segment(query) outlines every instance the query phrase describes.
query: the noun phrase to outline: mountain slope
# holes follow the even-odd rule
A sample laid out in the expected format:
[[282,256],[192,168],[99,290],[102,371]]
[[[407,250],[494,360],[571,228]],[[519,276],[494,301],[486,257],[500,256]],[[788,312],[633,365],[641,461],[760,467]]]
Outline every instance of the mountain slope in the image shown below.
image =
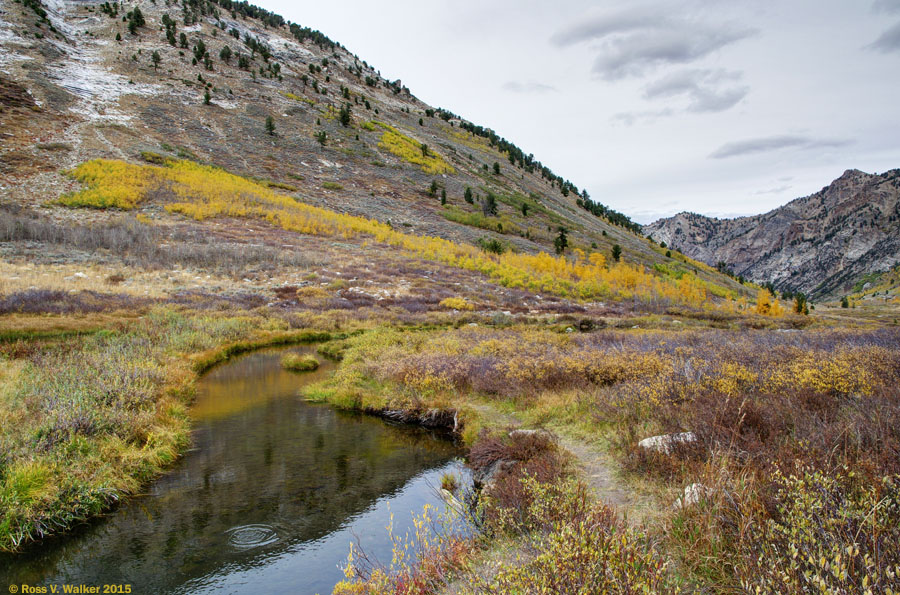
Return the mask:
[[819,192],[793,201],[766,214],[732,219],[717,219],[691,213],[682,213],[644,227],[645,232],[658,241],[663,241],[692,257],[712,265],[723,263],[736,274],[758,282],[773,282],[777,288],[802,291],[814,297],[828,297],[847,292],[859,278],[867,274],[888,270],[900,262],[900,168],[877,175],[850,170]]
[[[146,151],[206,163],[283,188],[306,203],[385,222],[416,235],[431,235],[471,244],[486,238],[521,252],[551,251],[559,226],[568,229],[570,247],[608,254],[619,243],[628,262],[646,265],[673,263],[625,217],[589,200],[587,194],[493,131],[420,101],[399,81],[382,80],[377,70],[323,34],[284,21],[281,17],[241,2],[187,0],[181,3],[139,2],[120,9],[118,4],[29,0],[21,4],[6,4],[0,26],[0,92],[3,147],[0,156],[0,184],[4,201],[38,209],[58,220],[101,220],[106,213],[69,210],[47,202],[80,187],[62,173],[90,159],[112,158],[135,162]],[[725,277],[685,261],[680,268],[739,293],[747,290]],[[148,217],[165,219],[162,197],[140,208]],[[489,194],[496,203],[496,216],[485,213]]]

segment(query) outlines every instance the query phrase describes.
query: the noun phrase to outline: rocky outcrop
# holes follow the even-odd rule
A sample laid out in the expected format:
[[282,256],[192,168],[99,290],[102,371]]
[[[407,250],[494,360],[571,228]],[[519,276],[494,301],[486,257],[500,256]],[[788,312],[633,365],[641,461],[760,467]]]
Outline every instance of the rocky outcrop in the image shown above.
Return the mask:
[[735,274],[757,282],[772,282],[780,290],[802,291],[815,298],[835,297],[844,293],[863,275],[887,270],[900,263],[900,168],[877,175],[851,169],[819,192],[796,200],[765,214],[733,219],[717,219],[691,213],[682,213],[644,227],[644,232],[689,256],[714,266],[722,262]]

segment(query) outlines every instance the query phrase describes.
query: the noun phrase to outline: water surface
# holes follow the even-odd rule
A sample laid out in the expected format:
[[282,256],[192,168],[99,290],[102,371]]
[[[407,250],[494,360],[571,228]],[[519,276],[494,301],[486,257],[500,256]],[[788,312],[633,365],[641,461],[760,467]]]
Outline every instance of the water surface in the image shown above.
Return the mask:
[[367,551],[389,563],[390,546],[386,529],[390,511],[395,512],[395,529],[402,533],[410,524],[411,512],[420,512],[425,503],[440,504],[434,489],[444,471],[459,471],[458,449],[443,436],[422,429],[388,424],[381,420],[304,402],[297,392],[302,384],[323,378],[332,366],[325,364],[317,372],[300,374],[283,371],[278,363],[285,350],[269,350],[241,356],[212,370],[198,382],[198,397],[192,411],[195,421],[192,450],[168,473],[149,486],[147,494],[130,500],[106,517],[81,528],[72,535],[41,544],[15,556],[0,556],[0,589],[9,584],[48,585],[70,583],[93,585],[130,584],[134,593],[327,593],[342,576],[338,565],[346,559],[349,543],[358,537]]

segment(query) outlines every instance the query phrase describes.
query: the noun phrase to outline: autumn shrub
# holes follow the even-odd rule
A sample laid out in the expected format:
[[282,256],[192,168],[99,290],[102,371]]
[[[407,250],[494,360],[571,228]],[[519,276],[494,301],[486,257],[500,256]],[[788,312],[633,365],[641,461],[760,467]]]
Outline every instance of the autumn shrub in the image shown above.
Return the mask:
[[467,593],[654,593],[677,592],[664,559],[640,533],[628,528],[607,505],[589,500],[584,485],[572,480],[546,484],[526,476],[520,480],[530,503],[524,515],[538,528],[527,535],[524,541],[526,556],[519,560],[502,564],[496,575],[489,579],[474,580],[474,585]]
[[900,591],[900,493],[900,476],[887,476],[876,482],[861,482],[853,471],[846,469],[831,473],[802,468],[786,476],[777,470],[772,479],[777,487],[775,513],[764,521],[754,539],[741,542],[745,564],[740,566],[740,584],[746,591],[761,593],[795,593],[816,592],[839,593],[888,593]]
[[[818,589],[830,592],[866,592],[863,583],[889,585],[896,560],[882,555],[880,536],[891,536],[897,523],[891,511],[893,478],[900,470],[900,356],[897,330],[885,329],[871,331],[741,332],[709,332],[660,337],[655,349],[672,361],[670,372],[658,378],[623,381],[597,396],[596,419],[616,425],[616,442],[630,470],[679,486],[696,482],[715,487],[712,505],[677,513],[668,537],[670,549],[681,553],[680,564],[697,583],[732,589],[737,581],[759,592],[801,592]],[[663,455],[634,446],[649,434],[692,431],[698,439]],[[630,340],[633,350],[648,337]],[[854,528],[852,538],[845,530],[849,522]]]
[[254,269],[269,270],[282,267],[309,267],[320,262],[305,251],[290,251],[265,245],[237,243],[222,240],[213,235],[201,233],[187,227],[155,226],[142,221],[140,217],[133,218],[124,215],[102,224],[88,225],[59,223],[26,211],[0,207],[0,242],[31,241],[89,251],[103,250],[130,266],[153,269],[180,265],[229,274],[245,274]]
[[562,516],[570,515],[571,511],[560,508],[551,515],[540,518],[530,513],[534,495],[522,478],[529,478],[543,485],[555,485],[571,474],[566,455],[561,451],[552,435],[545,431],[530,432],[514,431],[501,436],[484,433],[469,451],[468,464],[476,473],[476,477],[485,477],[487,482],[483,487],[480,504],[482,513],[481,521],[485,531],[518,534],[529,532]]

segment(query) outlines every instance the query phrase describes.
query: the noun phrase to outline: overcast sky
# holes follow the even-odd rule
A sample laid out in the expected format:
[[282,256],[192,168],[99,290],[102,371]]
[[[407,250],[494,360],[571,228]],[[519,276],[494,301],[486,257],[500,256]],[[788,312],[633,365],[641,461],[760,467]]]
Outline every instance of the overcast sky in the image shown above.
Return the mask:
[[299,2],[284,0],[258,0],[259,4],[299,24],[319,29],[393,80],[399,78],[417,97],[496,131],[599,200],[643,223],[684,210],[719,216],[760,213],[822,188],[850,167],[878,173],[900,167],[900,0],[693,0],[674,2],[485,0]]

